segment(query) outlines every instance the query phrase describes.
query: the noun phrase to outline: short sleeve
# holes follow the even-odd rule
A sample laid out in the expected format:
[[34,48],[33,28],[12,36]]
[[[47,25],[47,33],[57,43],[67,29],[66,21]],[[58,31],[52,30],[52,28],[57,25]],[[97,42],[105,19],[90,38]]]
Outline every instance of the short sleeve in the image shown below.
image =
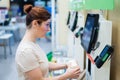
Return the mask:
[[39,67],[39,63],[37,59],[37,58],[34,53],[36,53],[31,49],[26,49],[22,51],[21,51],[19,55],[17,55],[17,63],[22,71],[25,72],[32,70],[38,67]]

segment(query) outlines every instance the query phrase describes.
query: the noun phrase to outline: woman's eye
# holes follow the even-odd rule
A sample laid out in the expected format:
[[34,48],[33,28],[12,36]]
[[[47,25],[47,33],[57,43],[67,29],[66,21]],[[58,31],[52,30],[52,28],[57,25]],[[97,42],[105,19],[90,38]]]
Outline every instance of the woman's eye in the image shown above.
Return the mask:
[[49,26],[49,24],[45,24],[48,26]]

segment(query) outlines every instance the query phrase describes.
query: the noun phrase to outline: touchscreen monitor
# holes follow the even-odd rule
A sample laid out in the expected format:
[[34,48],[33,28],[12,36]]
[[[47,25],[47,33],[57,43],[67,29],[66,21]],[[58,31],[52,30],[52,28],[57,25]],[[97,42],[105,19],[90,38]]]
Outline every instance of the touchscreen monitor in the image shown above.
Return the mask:
[[97,40],[99,28],[99,24],[98,26],[99,22],[98,19],[99,21],[99,14],[88,14],[86,20],[85,25],[81,39],[81,43],[83,47],[87,53],[90,53],[92,49],[94,49],[95,44]]

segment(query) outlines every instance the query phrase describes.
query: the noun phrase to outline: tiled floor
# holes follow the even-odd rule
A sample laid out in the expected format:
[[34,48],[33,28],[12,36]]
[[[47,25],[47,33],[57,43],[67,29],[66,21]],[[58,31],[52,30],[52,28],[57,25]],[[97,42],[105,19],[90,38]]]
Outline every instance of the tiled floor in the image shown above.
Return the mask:
[[[15,57],[15,52],[18,45],[18,43],[16,43],[13,47],[12,45],[12,50],[13,54],[11,56],[9,53],[9,48],[7,51],[7,59],[4,59],[4,52],[2,47],[0,47],[0,80],[18,80],[17,77],[17,73],[15,63],[15,59],[14,61]],[[40,39],[38,42],[39,45],[40,43],[41,49],[42,47],[45,52],[46,53],[50,52],[52,50],[51,47],[51,42],[46,40],[47,39]]]

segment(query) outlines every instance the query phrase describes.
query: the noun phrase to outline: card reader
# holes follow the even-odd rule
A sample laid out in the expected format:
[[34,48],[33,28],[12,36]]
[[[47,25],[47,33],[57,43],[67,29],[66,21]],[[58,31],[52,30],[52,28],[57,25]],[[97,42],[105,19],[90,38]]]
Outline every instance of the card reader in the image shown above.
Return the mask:
[[113,52],[113,47],[109,46],[111,45],[106,45],[102,51],[99,56],[96,57],[94,61],[97,67],[97,68],[101,68],[102,66],[111,55]]

